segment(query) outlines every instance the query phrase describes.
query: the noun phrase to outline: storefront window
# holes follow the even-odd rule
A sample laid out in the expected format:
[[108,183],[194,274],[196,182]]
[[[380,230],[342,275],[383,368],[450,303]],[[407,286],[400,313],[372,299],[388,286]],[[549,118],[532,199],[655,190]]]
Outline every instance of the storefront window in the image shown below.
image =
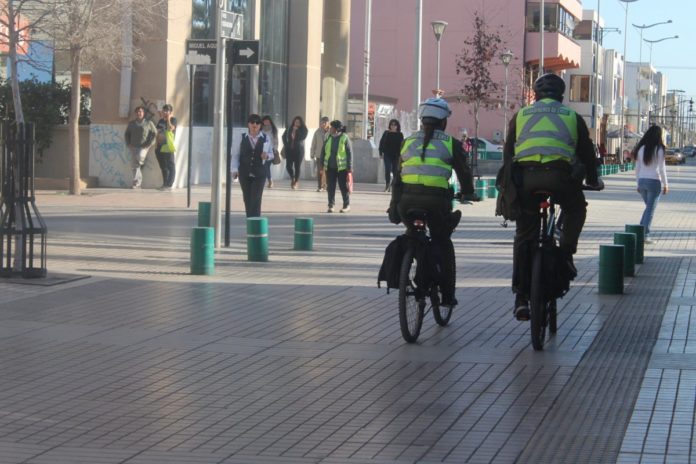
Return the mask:
[[288,0],[262,0],[261,7],[262,14],[260,35],[261,39],[259,74],[259,112],[263,115],[270,115],[277,126],[283,126],[287,123],[286,119],[287,107],[287,90],[288,72],[287,68],[288,56],[288,44],[286,39],[288,35]]

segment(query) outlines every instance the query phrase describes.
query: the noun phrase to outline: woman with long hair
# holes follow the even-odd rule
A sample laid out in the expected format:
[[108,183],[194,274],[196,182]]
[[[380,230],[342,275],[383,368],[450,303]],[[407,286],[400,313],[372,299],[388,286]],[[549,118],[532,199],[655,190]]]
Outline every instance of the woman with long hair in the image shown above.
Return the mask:
[[301,165],[304,158],[304,142],[308,134],[308,130],[302,117],[295,116],[290,125],[284,132],[282,138],[285,150],[286,164],[286,169],[290,177],[292,189],[297,189],[299,185],[300,171]]
[[668,190],[665,162],[665,147],[662,127],[653,124],[645,133],[635,148],[633,153],[635,160],[635,170],[637,182],[637,190],[646,205],[639,224],[645,227],[645,243],[654,243],[650,236],[651,224],[657,203],[661,194],[667,194]]
[[379,149],[380,157],[383,161],[384,166],[385,186],[385,192],[390,191],[392,182],[392,175],[395,176],[398,174],[398,166],[401,147],[404,137],[401,131],[400,124],[397,119],[390,119],[388,130],[384,131],[379,144]]
[[[274,158],[278,156],[278,131],[270,115],[265,115],[262,119],[262,130],[272,145],[272,149],[274,156]],[[272,160],[266,160],[264,164],[268,188],[273,188],[274,184],[272,178],[271,172]]]

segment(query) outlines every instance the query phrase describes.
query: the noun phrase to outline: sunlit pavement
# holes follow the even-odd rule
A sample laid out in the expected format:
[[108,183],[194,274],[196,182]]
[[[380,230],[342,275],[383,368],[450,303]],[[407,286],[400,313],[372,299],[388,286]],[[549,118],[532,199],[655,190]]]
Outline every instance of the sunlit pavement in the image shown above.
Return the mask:
[[[671,192],[660,200],[653,226],[656,243],[648,246],[634,278],[626,278],[624,295],[597,295],[599,245],[613,243],[613,234],[638,221],[643,207],[631,172],[608,176],[606,192],[588,192],[589,214],[575,262],[580,272],[569,294],[559,302],[559,330],[542,352],[532,352],[528,324],[516,322],[511,315],[510,271],[513,224],[504,229],[493,215],[494,199],[460,207],[464,217],[453,238],[457,252],[458,305],[449,327],[439,328],[428,314],[418,344],[404,344],[398,328],[397,296],[375,286],[384,246],[402,230],[385,219],[389,198],[378,185],[357,184],[349,214],[326,213],[326,193],[314,192],[315,182],[305,181],[295,192],[283,181],[264,193],[263,210],[269,221],[269,262],[247,261],[246,232],[238,185],[233,185],[230,246],[217,251],[214,276],[190,275],[190,234],[197,221],[197,203],[210,200],[209,187],[193,188],[191,209],[186,207],[186,191],[93,189],[78,198],[58,192],[38,192],[37,203],[48,224],[48,278],[41,281],[0,281],[0,463],[250,463],[619,462],[688,462],[693,454],[696,362],[692,309],[696,304],[696,232],[696,163],[690,158],[686,166],[668,168]],[[294,217],[314,219],[314,251],[293,251]]]

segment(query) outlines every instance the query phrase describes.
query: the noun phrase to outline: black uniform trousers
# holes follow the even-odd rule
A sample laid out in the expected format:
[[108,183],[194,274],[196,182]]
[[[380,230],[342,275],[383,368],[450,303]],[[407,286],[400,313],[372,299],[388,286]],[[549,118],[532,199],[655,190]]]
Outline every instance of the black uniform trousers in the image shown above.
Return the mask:
[[246,213],[246,217],[261,217],[261,209],[262,197],[265,184],[265,176],[258,176],[254,177],[250,176],[245,176],[239,175],[239,182],[243,195],[243,199]]

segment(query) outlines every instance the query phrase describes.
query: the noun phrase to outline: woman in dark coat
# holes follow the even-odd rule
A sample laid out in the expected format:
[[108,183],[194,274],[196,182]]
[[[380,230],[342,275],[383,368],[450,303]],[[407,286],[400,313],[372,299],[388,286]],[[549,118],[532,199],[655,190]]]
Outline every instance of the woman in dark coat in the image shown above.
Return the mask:
[[389,128],[383,134],[380,140],[379,147],[380,158],[382,159],[384,164],[385,185],[385,192],[391,190],[392,176],[396,176],[398,171],[398,164],[400,157],[401,146],[404,140],[399,121],[393,118],[389,123]]
[[296,116],[288,128],[283,132],[282,139],[285,151],[286,163],[286,169],[290,177],[292,189],[297,189],[299,185],[300,171],[301,165],[304,158],[304,141],[309,133],[303,120],[300,116]]

